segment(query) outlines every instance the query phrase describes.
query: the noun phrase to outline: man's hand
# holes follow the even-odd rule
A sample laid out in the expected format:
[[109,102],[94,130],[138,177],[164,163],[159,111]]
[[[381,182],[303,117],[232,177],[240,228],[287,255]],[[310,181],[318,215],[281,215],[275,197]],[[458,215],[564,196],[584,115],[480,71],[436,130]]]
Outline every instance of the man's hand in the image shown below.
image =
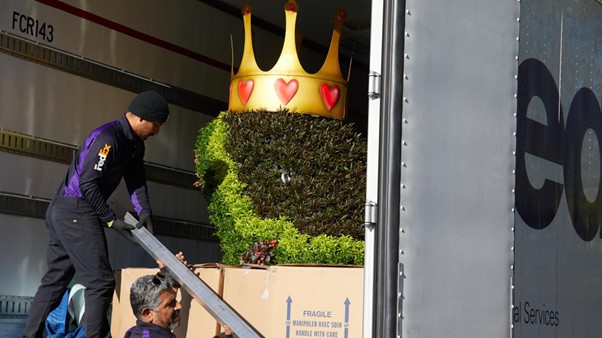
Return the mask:
[[[189,268],[191,267],[186,260],[184,254],[180,251],[175,255],[185,266]],[[158,265],[160,269],[161,269],[165,268],[165,264],[160,260],[155,261]]]
[[153,229],[153,227],[150,214],[149,213],[145,213],[141,215],[140,214],[140,219],[138,223],[136,225],[136,229],[138,229],[142,227],[146,227],[148,231],[152,234],[154,234]]
[[135,230],[135,227],[127,223],[123,220],[119,219],[115,219],[115,220],[108,222],[107,225],[110,228],[115,230],[133,244],[138,245],[137,241],[132,237],[131,230]]

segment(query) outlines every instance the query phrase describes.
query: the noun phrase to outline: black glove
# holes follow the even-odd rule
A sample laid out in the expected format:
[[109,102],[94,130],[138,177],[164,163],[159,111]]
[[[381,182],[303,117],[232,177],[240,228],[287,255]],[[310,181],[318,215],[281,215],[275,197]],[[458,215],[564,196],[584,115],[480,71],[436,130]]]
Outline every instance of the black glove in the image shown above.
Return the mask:
[[139,216],[140,219],[138,223],[136,225],[136,229],[138,229],[142,227],[146,227],[148,231],[152,234],[154,233],[153,231],[153,227],[151,219],[151,215],[149,213],[145,213]]
[[138,245],[138,243],[134,238],[131,233],[132,232],[130,231],[135,229],[135,227],[131,225],[120,219],[115,219],[115,220],[107,223],[108,227],[115,230],[133,244]]

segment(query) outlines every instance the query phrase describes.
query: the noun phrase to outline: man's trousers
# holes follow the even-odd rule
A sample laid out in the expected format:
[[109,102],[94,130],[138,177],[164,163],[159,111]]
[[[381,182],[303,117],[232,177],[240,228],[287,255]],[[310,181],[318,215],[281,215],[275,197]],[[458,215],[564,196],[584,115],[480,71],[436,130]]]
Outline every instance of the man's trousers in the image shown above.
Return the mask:
[[88,202],[82,199],[74,197],[56,197],[51,203],[46,213],[46,225],[48,230],[49,242],[47,257],[48,270],[43,278],[32,303],[23,335],[25,337],[42,337],[46,318],[51,311],[59,305],[61,298],[75,274],[78,283],[85,285],[85,312],[83,321],[85,325],[87,338],[105,338],[111,336],[107,314],[110,304],[115,284],[113,272],[109,262],[107,244],[102,222]]

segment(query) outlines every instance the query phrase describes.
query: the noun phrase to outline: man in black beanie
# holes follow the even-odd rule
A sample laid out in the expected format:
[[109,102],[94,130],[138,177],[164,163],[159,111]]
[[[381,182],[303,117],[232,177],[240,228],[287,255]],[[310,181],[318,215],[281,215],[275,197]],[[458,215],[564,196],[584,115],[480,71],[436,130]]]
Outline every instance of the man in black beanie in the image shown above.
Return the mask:
[[23,335],[25,337],[42,337],[46,317],[59,303],[74,274],[80,283],[85,286],[85,310],[84,321],[87,338],[111,337],[107,315],[115,284],[113,272],[109,262],[106,238],[103,228],[107,227],[117,231],[135,244],[130,232],[134,227],[119,219],[107,204],[107,200],[124,178],[134,208],[140,218],[136,228],[146,226],[152,233],[151,212],[147,190],[143,158],[145,151],[144,139],[159,133],[161,126],[168,120],[169,110],[166,100],[155,92],[145,91],[134,97],[127,112],[117,120],[98,127],[89,134],[75,156],[46,213],[46,221],[49,237],[49,245],[47,255],[48,271],[43,278],[32,303]]

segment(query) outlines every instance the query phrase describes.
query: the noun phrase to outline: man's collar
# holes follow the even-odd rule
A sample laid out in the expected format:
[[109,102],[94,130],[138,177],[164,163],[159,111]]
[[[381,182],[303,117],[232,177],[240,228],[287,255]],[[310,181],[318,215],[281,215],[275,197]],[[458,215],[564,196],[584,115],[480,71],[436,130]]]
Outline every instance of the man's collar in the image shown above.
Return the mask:
[[121,116],[119,120],[118,120],[122,127],[124,133],[127,139],[132,140],[141,140],[138,136],[134,134],[131,126],[125,114]]
[[137,319],[136,322],[136,326],[142,329],[146,329],[152,332],[161,332],[164,334],[169,333],[169,334],[174,336],[175,337],[172,332],[168,329],[155,324],[142,321]]

